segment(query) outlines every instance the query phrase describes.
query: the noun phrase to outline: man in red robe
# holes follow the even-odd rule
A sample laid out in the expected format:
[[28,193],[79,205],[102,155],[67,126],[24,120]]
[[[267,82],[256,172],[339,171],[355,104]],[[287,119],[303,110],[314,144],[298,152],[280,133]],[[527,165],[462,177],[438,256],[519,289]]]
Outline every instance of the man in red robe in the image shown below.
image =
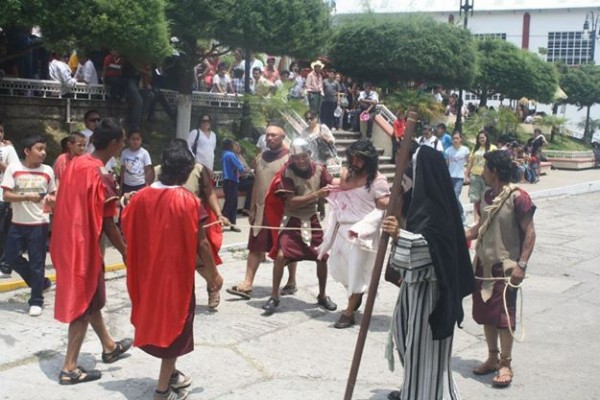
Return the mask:
[[136,193],[123,212],[122,221],[123,232],[128,245],[127,260],[127,285],[132,304],[131,322],[135,327],[134,344],[149,354],[162,359],[159,377],[154,399],[187,399],[187,392],[183,389],[191,385],[191,378],[175,369],[177,358],[192,351],[194,346],[193,325],[195,309],[194,280],[198,254],[209,290],[219,290],[223,282],[211,254],[211,248],[202,225],[206,220],[206,214],[199,199],[183,186],[194,166],[194,158],[185,140],[175,139],[165,149],[162,156],[162,169],[158,181]]
[[64,364],[59,376],[59,383],[65,385],[86,382],[99,379],[102,374],[96,370],[87,371],[77,365],[78,356],[89,324],[93,327],[103,346],[102,360],[106,363],[117,361],[131,346],[131,338],[115,342],[106,329],[101,312],[106,300],[105,291],[103,255],[100,242],[103,232],[124,258],[126,249],[122,238],[114,222],[114,218],[117,214],[118,197],[114,180],[105,168],[105,164],[122,150],[124,141],[124,131],[113,119],[106,119],[101,122],[94,132],[95,152],[73,159],[65,170],[57,196],[50,249],[52,260],[56,270],[56,288],[55,319],[69,324],[67,350]]

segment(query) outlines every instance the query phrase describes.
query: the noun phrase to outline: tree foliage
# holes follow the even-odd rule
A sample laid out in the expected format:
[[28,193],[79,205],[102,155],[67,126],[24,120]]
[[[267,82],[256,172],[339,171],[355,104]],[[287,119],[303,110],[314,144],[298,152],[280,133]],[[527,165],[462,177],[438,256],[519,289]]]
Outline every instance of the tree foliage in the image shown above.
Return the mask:
[[587,107],[587,114],[585,122],[584,137],[586,142],[590,143],[593,135],[593,131],[590,127],[590,108],[594,105],[600,103],[600,67],[592,64],[588,64],[578,67],[563,67],[561,77],[561,86],[567,95],[566,103],[578,106],[579,108]]
[[554,66],[547,63],[534,54],[520,49],[511,43],[498,39],[486,39],[477,42],[479,61],[479,69],[469,90],[481,98],[481,105],[485,105],[487,98],[499,94],[506,98],[517,99],[524,97],[531,98],[544,103],[552,102],[558,86],[558,75]]
[[341,22],[335,27],[328,53],[335,65],[344,72],[359,79],[370,80],[382,85],[397,86],[402,82],[426,80],[451,86],[465,86],[471,83],[477,68],[476,52],[472,38],[468,31],[449,24],[437,22],[432,18],[420,15],[411,15],[396,17],[367,15],[353,16],[351,20]]
[[75,48],[115,48],[133,61],[144,62],[162,60],[170,51],[168,38],[169,34],[167,21],[165,15],[165,0],[72,0],[58,7],[56,1],[48,0],[9,0],[0,13],[0,24],[3,28],[15,26],[28,26],[39,25],[46,41],[50,43],[68,43]]

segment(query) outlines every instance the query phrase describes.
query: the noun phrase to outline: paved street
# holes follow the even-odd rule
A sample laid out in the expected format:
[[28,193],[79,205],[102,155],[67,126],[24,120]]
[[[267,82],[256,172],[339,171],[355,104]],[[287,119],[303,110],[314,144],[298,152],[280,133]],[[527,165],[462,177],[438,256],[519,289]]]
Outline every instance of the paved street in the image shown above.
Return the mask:
[[[457,330],[454,342],[453,370],[464,399],[499,399],[509,396],[513,399],[600,399],[600,389],[592,384],[598,363],[600,343],[595,340],[600,329],[600,300],[597,294],[600,287],[598,236],[600,232],[599,192],[577,196],[538,200],[536,248],[530,263],[529,276],[524,289],[524,321],[526,341],[515,346],[513,360],[515,376],[513,386],[506,390],[491,389],[489,382],[492,376],[476,377],[469,372],[486,352],[481,329],[470,318],[470,300],[465,301],[467,316],[463,330]],[[260,307],[267,298],[270,284],[270,264],[263,264],[258,274],[253,300],[237,300],[225,293],[218,313],[209,312],[206,306],[206,291],[201,279],[197,279],[197,299],[195,334],[196,351],[180,359],[179,368],[194,376],[191,398],[228,400],[243,399],[342,399],[358,328],[336,330],[332,326],[340,314],[327,312],[315,307],[316,284],[315,267],[309,263],[302,263],[298,270],[300,289],[296,296],[284,298],[278,313],[269,317],[262,316]],[[59,386],[56,380],[66,345],[66,326],[53,320],[50,306],[40,318],[30,318],[26,312],[27,290],[0,293],[0,399],[150,399],[154,388],[159,362],[138,349],[131,350],[131,356],[115,364],[101,364],[99,343],[90,329],[80,360],[83,367],[100,369],[104,375],[100,381],[76,387]],[[355,392],[354,399],[385,399],[387,393],[399,385],[402,371],[398,364],[396,372],[390,372],[383,356],[392,309],[396,299],[397,288],[382,282]],[[124,271],[112,273],[107,285],[108,305],[105,309],[105,317],[112,333],[118,338],[134,334],[129,321],[130,306],[125,286]],[[243,275],[245,264],[243,252],[229,252],[221,269],[227,285],[235,284]],[[344,289],[331,280],[328,291],[340,306],[344,306]],[[54,296],[52,292],[47,297],[47,304],[53,304]]]

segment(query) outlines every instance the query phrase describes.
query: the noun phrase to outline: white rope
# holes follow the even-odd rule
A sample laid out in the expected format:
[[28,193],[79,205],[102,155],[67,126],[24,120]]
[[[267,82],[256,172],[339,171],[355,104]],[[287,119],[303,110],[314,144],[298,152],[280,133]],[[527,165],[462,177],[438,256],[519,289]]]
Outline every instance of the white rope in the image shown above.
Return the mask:
[[[505,285],[503,293],[503,304],[505,313],[507,317],[508,323],[508,328],[510,333],[514,340],[520,343],[524,341],[525,337],[525,328],[523,316],[523,294],[522,290],[523,282],[517,285],[512,284],[510,281],[511,277],[493,277],[489,278],[479,277],[475,276],[475,279],[483,281],[504,281]],[[520,292],[520,313],[519,318],[521,326],[521,334],[519,338],[516,337],[511,325],[510,320],[510,316],[508,310],[506,299],[506,294],[509,287],[516,289]]]

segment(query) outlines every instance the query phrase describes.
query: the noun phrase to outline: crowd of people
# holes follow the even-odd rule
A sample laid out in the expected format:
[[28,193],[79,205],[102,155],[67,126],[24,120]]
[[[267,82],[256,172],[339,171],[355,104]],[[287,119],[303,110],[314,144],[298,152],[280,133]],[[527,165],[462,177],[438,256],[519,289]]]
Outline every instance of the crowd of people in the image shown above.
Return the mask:
[[[465,319],[461,300],[472,293],[474,320],[483,325],[489,356],[472,371],[479,375],[497,372],[491,383],[501,388],[512,382],[512,332],[515,328],[516,291],[510,289],[504,300],[504,286],[519,286],[535,243],[534,205],[525,191],[511,184],[516,169],[510,144],[496,150],[485,133],[479,135],[476,148],[470,151],[463,146],[461,133],[448,134],[443,123],[433,129],[423,126],[421,137],[410,143],[404,139],[397,146],[410,146],[412,160],[403,177],[402,191],[404,200],[399,219],[385,215],[392,189],[379,170],[379,153],[368,139],[358,140],[347,148],[346,163],[338,179],[329,174],[326,163],[308,139],[313,134],[325,141],[331,138],[307,112],[308,133],[289,142],[281,121],[270,121],[265,130],[264,147],[250,167],[243,160],[238,142],[224,139],[221,161],[224,177],[225,205],[221,209],[213,186],[216,140],[209,115],[202,115],[186,141],[177,138],[164,147],[160,162],[154,168],[139,130],[128,133],[114,120],[91,110],[84,115],[86,130],[68,135],[63,142],[65,151],[52,167],[45,165],[46,141],[42,136],[28,136],[22,143],[24,161],[20,161],[12,143],[1,138],[0,159],[4,245],[2,274],[18,273],[31,289],[28,313],[34,318],[44,311],[44,293],[53,286],[44,273],[49,221],[52,214],[50,253],[56,272],[55,319],[68,324],[66,356],[58,377],[59,384],[70,385],[101,379],[101,372],[78,366],[78,357],[88,326],[92,325],[102,345],[102,362],[111,363],[120,360],[132,345],[162,360],[153,399],[185,399],[193,378],[176,369],[177,358],[193,351],[193,337],[196,271],[206,282],[209,309],[218,308],[223,280],[217,268],[222,262],[219,255],[224,229],[236,229],[237,191],[243,176],[251,171],[253,184],[244,206],[249,216],[248,255],[244,280],[226,289],[233,296],[250,299],[257,270],[266,254],[274,260],[271,294],[262,307],[266,315],[277,313],[283,297],[297,292],[297,262],[315,261],[318,286],[316,305],[333,312],[338,307],[327,291],[328,274],[346,288],[347,303],[333,327],[343,329],[354,325],[371,277],[374,256],[382,230],[394,238],[388,267],[398,271],[400,291],[392,319],[391,334],[405,371],[401,389],[388,394],[390,399],[461,398],[452,377],[451,359],[453,330]],[[121,254],[127,267],[127,287],[132,304],[131,319],[135,329],[135,338],[113,339],[105,325],[101,311],[106,302],[102,249],[109,243]],[[469,195],[475,206],[475,225],[466,226],[457,191],[467,179],[474,183]],[[469,257],[467,240],[478,239],[474,268]],[[325,200],[330,206],[325,220],[320,219],[318,204]],[[544,141],[537,132],[532,144]],[[287,282],[281,286],[287,266]],[[112,175],[120,168],[118,179]]]

